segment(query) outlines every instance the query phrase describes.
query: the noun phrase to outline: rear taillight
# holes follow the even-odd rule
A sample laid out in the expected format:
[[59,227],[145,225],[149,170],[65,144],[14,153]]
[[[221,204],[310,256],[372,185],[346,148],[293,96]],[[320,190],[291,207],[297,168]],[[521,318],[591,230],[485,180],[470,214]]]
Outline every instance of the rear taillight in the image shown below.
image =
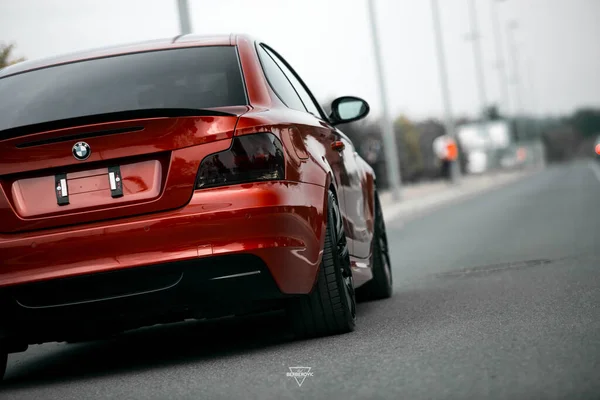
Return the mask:
[[224,151],[206,156],[202,161],[196,179],[196,189],[258,181],[279,180],[284,179],[284,158],[282,145],[279,139],[271,133],[259,133],[234,137],[230,148]]

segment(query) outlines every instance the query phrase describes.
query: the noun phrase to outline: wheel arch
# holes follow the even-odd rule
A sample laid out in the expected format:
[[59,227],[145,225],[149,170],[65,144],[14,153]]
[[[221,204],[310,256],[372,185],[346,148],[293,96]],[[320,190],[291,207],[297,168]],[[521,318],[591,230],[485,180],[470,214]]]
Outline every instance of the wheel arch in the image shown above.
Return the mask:
[[[322,202],[323,218],[323,224],[321,230],[321,234],[319,238],[319,245],[322,250],[325,242],[326,228],[329,221],[328,210],[328,203],[329,191],[332,191],[337,200],[339,206],[339,198],[337,190],[334,183],[335,181],[333,178],[332,172],[331,170],[326,173],[326,181],[324,186]],[[319,257],[317,271],[315,275],[315,279],[313,283],[313,288],[315,284],[316,284],[319,270],[321,266],[322,256],[322,252]]]

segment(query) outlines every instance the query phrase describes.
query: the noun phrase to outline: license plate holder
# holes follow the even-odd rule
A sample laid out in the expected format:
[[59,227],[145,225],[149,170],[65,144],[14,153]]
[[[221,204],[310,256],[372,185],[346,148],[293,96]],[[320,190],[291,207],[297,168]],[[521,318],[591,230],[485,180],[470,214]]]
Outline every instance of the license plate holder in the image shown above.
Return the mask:
[[108,176],[111,194],[111,197],[116,198],[123,196],[123,188],[121,171],[120,166],[112,166],[108,168]]
[[55,192],[58,206],[62,206],[69,204],[69,197],[67,179],[67,175],[63,173],[64,174],[59,174],[55,175]]

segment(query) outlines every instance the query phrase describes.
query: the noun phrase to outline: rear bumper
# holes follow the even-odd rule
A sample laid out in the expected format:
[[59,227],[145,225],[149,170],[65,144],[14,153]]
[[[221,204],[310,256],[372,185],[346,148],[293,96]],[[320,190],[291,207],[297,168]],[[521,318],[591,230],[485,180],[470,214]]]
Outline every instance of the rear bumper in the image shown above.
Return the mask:
[[195,192],[187,205],[181,209],[125,219],[121,219],[58,229],[11,235],[0,235],[0,288],[67,277],[182,261],[191,261],[218,256],[236,254],[249,254],[259,257],[265,264],[280,291],[287,294],[309,293],[313,285],[318,267],[325,229],[324,210],[325,189],[316,185],[283,181],[238,185]]
[[324,237],[324,188],[316,185],[291,182],[271,182],[240,185],[195,192],[187,207],[163,213],[54,230],[0,236],[0,340],[16,339],[33,343],[67,339],[69,335],[84,331],[96,332],[103,327],[117,331],[151,324],[176,320],[260,311],[287,297],[310,292],[316,280]]

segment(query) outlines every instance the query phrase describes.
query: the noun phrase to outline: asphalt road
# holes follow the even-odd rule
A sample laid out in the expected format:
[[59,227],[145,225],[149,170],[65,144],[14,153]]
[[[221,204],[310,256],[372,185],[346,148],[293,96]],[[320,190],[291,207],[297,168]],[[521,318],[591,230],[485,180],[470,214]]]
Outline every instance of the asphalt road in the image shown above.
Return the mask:
[[[312,399],[386,398],[391,399],[553,399],[600,399],[600,181],[586,163],[553,167],[515,183],[405,223],[393,222],[388,228],[393,251],[395,294],[391,300],[359,304],[357,330],[352,334],[306,341],[290,341],[278,316],[203,323],[199,322],[139,330],[110,340],[79,344],[51,344],[31,347],[27,352],[10,356],[6,386],[0,393],[0,398],[21,399],[168,399],[172,398],[271,399],[303,398]],[[301,387],[285,373],[293,366],[310,366],[314,376],[306,378]]]

